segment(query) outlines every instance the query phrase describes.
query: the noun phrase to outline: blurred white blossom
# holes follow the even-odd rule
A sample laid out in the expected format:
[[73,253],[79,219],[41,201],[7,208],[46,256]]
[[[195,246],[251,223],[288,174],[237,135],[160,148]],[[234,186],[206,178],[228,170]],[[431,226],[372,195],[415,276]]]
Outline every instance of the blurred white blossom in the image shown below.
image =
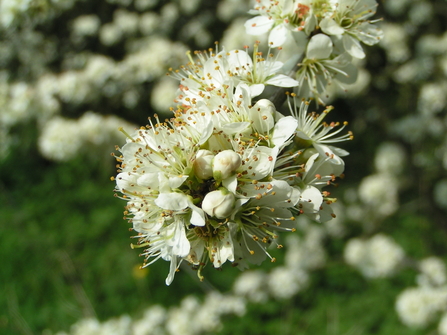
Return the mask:
[[411,55],[407,45],[408,34],[404,26],[392,23],[383,23],[381,26],[384,31],[384,38],[380,41],[380,45],[387,51],[388,60],[394,63],[401,63],[407,60]]
[[278,299],[285,299],[290,298],[295,295],[300,291],[307,286],[309,279],[308,273],[299,268],[293,269],[286,267],[277,267],[272,270],[268,277],[268,285],[272,296]]
[[397,297],[396,304],[396,310],[402,322],[409,327],[420,328],[427,326],[431,322],[432,322],[438,313],[447,307],[447,288],[439,289],[413,287],[405,290]]
[[428,258],[424,259],[419,262],[419,268],[421,272],[417,278],[418,285],[424,287],[426,286],[431,287],[438,287],[447,284],[447,276],[446,267],[444,261],[437,257],[432,256]]
[[444,313],[441,318],[441,320],[438,326],[438,329],[439,335],[447,335],[447,313],[444,312]]
[[393,142],[385,142],[380,144],[377,150],[374,160],[374,164],[376,169],[378,173],[388,174],[390,175],[399,176],[405,167],[406,161],[406,155],[404,149],[400,144]]
[[398,181],[394,176],[379,173],[368,176],[362,179],[358,189],[359,197],[364,204],[374,210],[378,215],[387,216],[393,214],[398,208],[399,203],[398,200]]
[[75,157],[79,152],[82,147],[83,142],[82,135],[79,137],[79,127],[76,120],[70,120],[59,117],[55,117],[46,123],[45,127],[43,129],[38,141],[38,146],[41,153],[46,158],[57,161],[66,161]]
[[258,303],[267,301],[268,296],[268,292],[265,287],[267,283],[267,278],[266,274],[261,271],[245,271],[239,275],[233,285],[233,290],[236,295],[244,297],[248,299],[249,301]]
[[93,14],[89,15],[82,15],[77,17],[72,23],[73,29],[72,33],[75,35],[82,36],[91,36],[95,35],[98,31],[101,23],[99,17],[96,15]]
[[382,234],[378,234],[367,240],[365,240],[358,238],[353,238],[349,240],[345,247],[344,254],[345,261],[350,265],[356,267],[366,278],[383,278],[391,276],[397,272],[405,256],[403,249],[391,238]]
[[447,82],[441,82],[439,83],[430,83],[424,84],[421,88],[419,95],[418,102],[418,110],[421,114],[428,115],[440,112],[445,108],[447,102],[445,94],[447,90]]

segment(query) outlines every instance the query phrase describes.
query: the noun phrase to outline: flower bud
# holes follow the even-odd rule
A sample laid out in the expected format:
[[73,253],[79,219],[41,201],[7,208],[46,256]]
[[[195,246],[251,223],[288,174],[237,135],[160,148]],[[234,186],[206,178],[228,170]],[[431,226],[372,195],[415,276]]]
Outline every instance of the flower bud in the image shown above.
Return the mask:
[[207,150],[199,150],[196,155],[195,160],[193,165],[194,169],[194,171],[197,177],[204,180],[211,178],[213,176],[213,172],[212,163],[214,156],[211,151]]
[[219,190],[213,191],[207,194],[206,195],[202,202],[202,210],[206,212],[209,215],[216,218],[221,219],[227,218],[230,215],[234,208],[235,200],[235,196],[230,192],[224,188],[220,188]]
[[241,159],[239,155],[235,152],[231,150],[225,150],[215,155],[213,162],[213,175],[214,179],[218,180],[222,180],[227,178],[233,174],[241,165]]

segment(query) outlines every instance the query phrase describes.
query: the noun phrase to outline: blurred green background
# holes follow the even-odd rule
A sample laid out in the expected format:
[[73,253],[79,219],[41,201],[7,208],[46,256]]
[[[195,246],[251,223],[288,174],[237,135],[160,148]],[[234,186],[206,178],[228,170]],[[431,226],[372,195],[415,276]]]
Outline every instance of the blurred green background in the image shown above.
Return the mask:
[[[168,69],[187,62],[184,51],[212,47],[214,41],[233,41],[239,49],[244,41],[242,23],[249,17],[246,13],[252,6],[251,1],[177,1],[109,0],[105,1],[71,0],[59,3],[45,0],[15,1],[0,0],[0,131],[1,151],[0,164],[0,334],[45,334],[70,330],[70,326],[82,318],[93,317],[103,321],[125,314],[139,319],[146,308],[158,303],[166,308],[178,305],[184,297],[193,294],[202,299],[208,291],[230,292],[240,271],[227,265],[221,272],[210,267],[205,269],[206,283],[199,283],[194,274],[182,270],[169,288],[163,283],[170,264],[160,261],[143,270],[138,269],[142,262],[137,250],[130,250],[130,226],[122,217],[124,202],[113,196],[114,182],[109,179],[117,172],[111,153],[126,140],[116,128],[107,128],[105,116],[112,115],[133,124],[143,125],[154,112],[162,113],[167,83],[164,74]],[[417,261],[430,256],[446,259],[447,242],[447,119],[445,114],[447,90],[447,1],[432,1],[389,0],[379,3],[377,18],[383,18],[383,28],[389,40],[373,47],[365,47],[368,57],[359,65],[369,77],[364,89],[351,94],[338,94],[330,103],[336,107],[329,119],[349,122],[356,139],[342,146],[351,153],[346,159],[346,176],[332,192],[341,202],[343,234],[325,237],[324,244],[327,257],[325,265],[311,271],[308,288],[287,299],[269,299],[263,303],[248,302],[245,317],[229,315],[223,319],[222,334],[322,334],[333,335],[382,334],[436,334],[438,316],[421,329],[412,329],[402,324],[395,310],[396,297],[406,288],[416,285]],[[367,279],[344,261],[343,254],[347,241],[354,237],[369,237],[379,232],[389,235],[405,250],[406,262],[395,275],[388,278]],[[387,202],[387,193],[396,191],[399,199],[397,209],[385,215],[375,215],[377,208],[358,197],[358,187],[364,178],[375,173],[375,155],[378,147],[385,142],[393,142],[401,147],[406,156],[397,191],[384,187],[376,198]],[[111,133],[100,140],[83,139],[74,155],[56,159],[42,153],[42,136],[53,118],[61,117],[76,122],[89,110],[104,118],[98,127]],[[278,262],[263,264],[262,270],[269,272],[284,261],[284,250],[274,251]],[[85,72],[91,60],[99,56],[107,57],[107,61],[96,69]],[[73,134],[62,130],[62,143],[67,146],[75,140]],[[361,214],[350,215],[350,208],[358,208]]]

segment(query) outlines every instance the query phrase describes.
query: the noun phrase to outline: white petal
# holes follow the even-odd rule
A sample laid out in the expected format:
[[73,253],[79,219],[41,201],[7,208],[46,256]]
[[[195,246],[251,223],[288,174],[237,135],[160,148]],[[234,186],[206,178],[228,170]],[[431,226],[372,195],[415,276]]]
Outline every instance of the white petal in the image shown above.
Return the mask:
[[188,205],[188,199],[186,195],[180,193],[173,192],[169,193],[162,193],[154,200],[155,204],[161,208],[169,210],[180,210],[184,209],[189,206]]
[[159,182],[158,177],[158,173],[145,173],[137,179],[137,184],[140,186],[146,187],[150,187],[152,189],[158,189]]
[[[321,145],[314,144],[314,146],[318,151],[322,157],[327,160],[322,164],[318,166],[318,170],[316,172],[321,175],[324,176],[334,175],[338,177],[343,173],[345,164],[343,160],[332,151],[332,146]],[[318,158],[321,159],[323,158]]]
[[318,21],[315,15],[310,15],[305,19],[305,23],[304,25],[305,29],[304,30],[307,35],[310,35],[315,29],[318,23]]
[[249,86],[245,83],[242,82],[236,86],[235,92],[233,96],[233,102],[235,105],[239,101],[240,101],[242,95],[242,100],[241,102],[243,106],[246,106],[251,105],[251,99],[250,90]]
[[278,201],[275,205],[272,203],[272,199],[269,200],[272,207],[283,207],[285,208],[294,206],[299,200],[300,196],[300,191],[294,187],[290,186],[288,182],[281,180],[274,180],[269,184],[273,185],[273,190],[276,194],[275,195]]
[[[246,150],[244,159],[249,158],[245,165],[243,166],[244,170],[250,171],[249,177],[253,179],[261,180],[267,176],[272,172],[276,158],[277,153],[277,149],[274,149],[262,146],[263,147],[258,147],[251,150]],[[254,156],[258,158],[255,160],[250,158]]]
[[226,232],[222,240],[214,241],[212,250],[216,250],[216,252],[212,254],[213,258],[213,264],[215,268],[219,268],[228,260],[232,262],[234,261],[234,252],[233,243],[230,232]]
[[174,278],[176,272],[180,263],[178,263],[177,258],[176,256],[175,256],[171,258],[170,266],[170,270],[165,282],[168,287],[172,282]]
[[174,235],[172,238],[167,240],[167,244],[172,247],[171,253],[176,256],[184,257],[188,255],[190,250],[190,245],[189,241],[186,236],[184,224],[180,221],[181,222],[176,222],[171,225],[174,231],[169,233]]
[[268,41],[269,42],[269,46],[274,47],[279,47],[279,46],[283,45],[287,38],[289,31],[282,23],[271,30]]
[[235,174],[233,175],[232,175],[222,181],[222,185],[231,192],[235,194],[236,194],[237,182],[237,178]]
[[159,191],[162,193],[168,193],[172,190],[171,189],[169,185],[169,180],[164,173],[160,172],[158,173],[159,185]]
[[363,42],[368,45],[373,45],[379,42],[379,40],[384,37],[382,36],[384,35],[383,31],[376,26],[367,22],[363,22],[359,27],[359,31],[358,38]]
[[251,19],[247,20],[245,24],[244,25],[246,29],[247,34],[252,35],[261,35],[269,31],[273,25],[275,21],[265,16],[258,16]]
[[282,146],[287,140],[291,138],[295,131],[298,125],[298,121],[291,116],[287,116],[280,119],[276,123],[273,130],[272,143],[276,146]]
[[267,60],[265,61],[261,61],[257,63],[257,67],[258,71],[262,72],[268,75],[273,75],[279,72],[282,68],[284,64],[279,61],[275,61]]
[[299,129],[296,133],[296,136],[307,141],[312,141],[312,138],[307,135],[307,134],[300,130]]
[[275,123],[274,118],[275,113],[276,109],[273,103],[269,100],[265,99],[260,99],[249,111],[250,118],[253,122],[253,128],[258,132],[262,134],[267,134],[273,127]]
[[179,188],[188,177],[189,176],[185,175],[183,176],[170,176],[169,179],[169,185],[171,189],[175,189]]
[[288,76],[282,74],[278,74],[266,81],[265,84],[270,85],[281,87],[294,87],[299,85],[298,81]]
[[226,124],[222,126],[222,130],[227,134],[230,135],[242,132],[250,126],[250,123],[248,122],[236,122],[232,123]]
[[312,59],[324,59],[329,58],[333,50],[333,45],[330,37],[324,34],[317,34],[310,39],[307,49],[307,55],[306,53],[307,58]]
[[205,77],[205,81],[211,86],[212,85],[219,88],[223,85],[229,81],[227,73],[228,67],[226,60],[227,59],[214,57],[208,59],[205,63],[203,67],[203,72],[207,74]]
[[303,207],[304,212],[310,211],[312,213],[318,212],[319,209],[323,201],[323,197],[320,190],[312,186],[307,185],[302,191],[301,194],[301,198],[300,203]]
[[316,218],[316,221],[323,223],[332,220],[334,217],[332,208],[324,202],[323,202],[320,209],[319,214]]
[[198,143],[200,145],[204,144],[212,134],[214,128],[212,120],[210,119],[202,129],[201,136]]
[[345,34],[342,39],[343,41],[343,46],[348,53],[352,56],[359,59],[363,59],[365,56],[365,54],[361,45],[359,41],[351,36]]
[[[133,142],[129,142],[124,145],[121,149],[121,151],[124,157],[124,160],[129,161],[135,160],[135,155],[138,151],[142,149],[144,150],[145,148],[142,144]],[[151,140],[153,139],[149,136],[145,136],[145,139],[149,139]]]
[[343,149],[336,147],[330,146],[330,147],[335,154],[340,157],[343,157],[349,155],[349,152]]
[[205,224],[205,217],[204,213],[202,209],[196,206],[190,201],[188,206],[190,207],[192,211],[191,216],[190,223],[196,226],[204,226]]
[[250,88],[250,93],[252,97],[255,97],[260,95],[264,91],[265,85],[263,84],[256,84],[249,86]]
[[356,82],[358,75],[358,69],[355,65],[351,64],[349,64],[339,70],[343,71],[346,75],[339,73],[335,76],[335,79],[340,82],[346,84],[353,84]]
[[122,193],[123,191],[124,190],[128,190],[134,188],[133,184],[134,185],[137,179],[136,175],[134,174],[130,174],[127,172],[121,172],[123,173],[119,173],[115,179],[116,179],[116,184],[118,188]]
[[[252,71],[252,67],[253,65],[252,58],[245,51],[241,50],[233,50],[229,52],[229,55],[227,55],[227,59],[230,67],[231,72],[242,73],[240,72],[243,72],[242,66],[243,68],[244,66],[246,71]],[[236,70],[237,66],[240,69]]]
[[343,34],[345,30],[337,24],[337,22],[331,18],[324,18],[320,23],[319,25],[322,31],[327,34],[330,35],[341,35]]

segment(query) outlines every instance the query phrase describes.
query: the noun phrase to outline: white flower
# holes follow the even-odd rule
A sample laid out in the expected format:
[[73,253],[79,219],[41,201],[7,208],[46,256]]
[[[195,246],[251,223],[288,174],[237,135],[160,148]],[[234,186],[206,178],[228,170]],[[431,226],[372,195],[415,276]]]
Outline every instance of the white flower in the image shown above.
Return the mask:
[[[266,85],[282,87],[293,87],[297,86],[298,82],[286,75],[279,73],[284,65],[280,62],[270,58],[274,57],[270,53],[266,60],[258,50],[258,46],[256,43],[252,58],[243,50],[234,50],[227,52],[224,50],[206,53],[207,52],[195,52],[196,60],[190,56],[190,63],[169,74],[180,80],[180,90],[178,100],[187,105],[194,105],[203,102],[215,109],[220,105],[219,100],[224,101],[227,106],[230,100],[235,101],[238,97],[234,91],[237,86],[243,83],[251,93],[248,99],[260,95],[263,91]],[[211,97],[218,99],[210,101]]]
[[[196,146],[187,139],[182,136],[181,132],[171,132],[169,128],[159,123],[146,130],[139,130],[121,150],[123,154],[123,163],[121,171],[116,178],[118,191],[124,194],[128,202],[126,213],[135,215],[132,219],[135,230],[140,234],[138,247],[145,247],[144,256],[148,259],[152,258],[156,260],[160,257],[171,262],[171,268],[167,281],[167,285],[172,281],[174,274],[183,258],[187,257],[190,251],[190,243],[186,236],[186,226],[193,225],[202,226],[206,223],[203,211],[192,203],[193,194],[186,194],[177,190],[189,187],[184,184],[192,170],[191,158],[195,156]],[[147,265],[151,264],[152,260]]]
[[325,109],[320,115],[315,112],[307,113],[309,104],[303,100],[298,108],[295,96],[292,94],[294,101],[293,107],[289,99],[289,108],[293,117],[298,121],[294,142],[296,143],[297,149],[305,149],[312,145],[321,156],[330,155],[345,156],[349,154],[345,150],[335,147],[332,144],[354,139],[352,132],[348,131],[345,135],[337,136],[349,123],[343,121],[343,125],[339,129],[340,123],[338,122],[332,122],[329,124],[323,121],[327,115],[334,108],[330,106]]
[[267,256],[274,262],[276,260],[266,251],[267,247],[274,243],[277,236],[276,231],[295,231],[295,218],[293,215],[293,207],[298,202],[300,194],[298,190],[290,186],[286,181],[274,180],[271,182],[255,182],[241,186],[242,195],[249,198],[249,201],[243,203],[238,212],[233,215],[231,221],[230,229],[242,232],[242,239],[235,246],[235,258],[237,262],[237,266],[242,269],[247,267],[247,261],[254,264],[259,264],[264,261]]
[[311,11],[311,2],[307,1],[299,1],[281,0],[277,1],[265,0],[261,0],[257,2],[254,10],[249,11],[250,14],[258,14],[260,15],[248,20],[245,24],[247,33],[253,35],[261,35],[270,31],[268,41],[270,46],[277,47],[283,45],[289,35],[293,32],[298,32],[303,30],[308,33],[315,28],[315,24],[314,17]]
[[294,87],[298,85],[297,81],[286,75],[280,73],[284,63],[270,59],[274,56],[268,51],[267,59],[263,57],[262,53],[258,51],[258,44],[254,44],[253,59],[244,50],[233,50],[228,53],[228,59],[230,70],[234,77],[248,84],[250,87],[252,97],[255,97],[259,95],[263,92],[265,85],[270,85],[280,87]]
[[375,14],[377,4],[375,0],[338,0],[333,2],[333,12],[328,12],[319,24],[322,31],[329,35],[333,35],[339,43],[343,50],[347,51],[350,55],[356,58],[364,58],[365,56],[362,46],[360,45],[360,41],[368,45],[377,44],[383,35],[381,30],[373,25],[374,21],[368,21],[368,18]]
[[296,78],[299,83],[297,93],[299,97],[307,99],[313,97],[320,103],[323,103],[321,97],[325,91],[327,85],[332,84],[338,85],[343,89],[345,85],[354,83],[357,78],[357,68],[353,65],[351,56],[347,53],[342,53],[334,57],[333,55],[334,47],[333,42],[330,37],[324,34],[316,34],[310,40],[307,46],[306,52],[306,56],[303,61],[299,64],[300,66],[296,74]]
[[[123,155],[117,158],[121,165],[116,181],[116,189],[128,203],[125,213],[137,233],[138,243],[133,246],[144,248],[145,266],[161,258],[172,263],[166,283],[171,284],[175,273],[183,261],[190,263],[197,271],[199,278],[203,279],[202,270],[208,262],[218,269],[228,261],[241,269],[247,268],[248,263],[259,264],[267,258],[276,261],[267,250],[271,243],[281,247],[276,240],[280,231],[295,231],[295,217],[303,213],[324,222],[334,215],[327,205],[336,200],[328,198],[329,192],[320,190],[343,172],[344,164],[339,156],[347,153],[327,144],[349,138],[349,136],[334,137],[340,130],[330,133],[324,127],[335,128],[337,124],[326,125],[321,117],[311,121],[297,114],[285,117],[277,111],[272,101],[262,99],[254,103],[252,99],[255,94],[247,82],[254,85],[272,83],[282,85],[296,84],[276,75],[281,63],[259,59],[256,51],[252,62],[243,51],[228,52],[215,50],[196,53],[197,58],[190,57],[190,64],[171,74],[181,81],[174,117],[164,122],[156,121],[130,135],[125,145],[120,150]],[[327,51],[311,46],[309,56],[326,57]],[[302,132],[307,137],[298,139]],[[315,38],[316,45],[321,43]]]

